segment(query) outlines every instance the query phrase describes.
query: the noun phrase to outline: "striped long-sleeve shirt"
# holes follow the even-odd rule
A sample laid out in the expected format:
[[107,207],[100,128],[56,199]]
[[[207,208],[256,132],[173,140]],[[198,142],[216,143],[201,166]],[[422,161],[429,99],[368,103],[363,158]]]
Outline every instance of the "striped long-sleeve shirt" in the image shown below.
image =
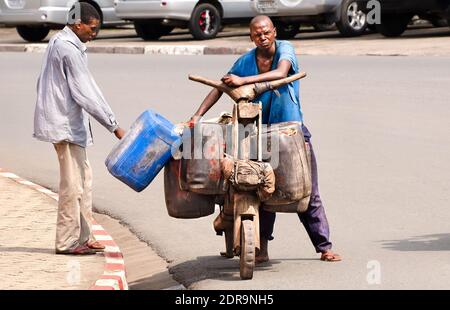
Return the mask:
[[48,44],[37,85],[37,99],[34,118],[34,137],[40,140],[54,143],[65,141],[85,147],[93,143],[89,114],[92,116],[112,133],[118,128],[118,124],[112,111],[94,80],[88,68],[87,62],[86,47],[69,27],[65,28],[53,36]]

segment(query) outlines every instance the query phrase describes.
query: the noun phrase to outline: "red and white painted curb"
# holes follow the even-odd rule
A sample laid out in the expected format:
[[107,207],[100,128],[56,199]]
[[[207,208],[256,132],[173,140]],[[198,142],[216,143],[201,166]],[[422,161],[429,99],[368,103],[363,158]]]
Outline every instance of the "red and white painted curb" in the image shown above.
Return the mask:
[[[128,290],[128,285],[126,279],[126,273],[123,255],[114,240],[102,226],[95,222],[94,221],[92,229],[95,239],[107,247],[103,253],[106,261],[103,274],[89,289],[92,290]],[[23,179],[15,174],[5,171],[0,168],[0,176],[8,178],[20,184],[24,185],[40,192],[58,201],[58,194],[53,192],[50,190],[32,182]]]

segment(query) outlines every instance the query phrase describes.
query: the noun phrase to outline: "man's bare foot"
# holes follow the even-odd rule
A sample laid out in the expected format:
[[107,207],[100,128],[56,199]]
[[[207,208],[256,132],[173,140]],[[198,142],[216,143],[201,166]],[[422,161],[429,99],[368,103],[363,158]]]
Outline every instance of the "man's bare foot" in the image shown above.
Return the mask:
[[326,250],[328,251],[322,253],[320,259],[323,261],[330,262],[334,262],[341,261],[342,259],[340,255],[330,250]]
[[221,251],[220,254],[222,257],[229,258],[233,258],[234,256],[234,254],[232,253],[228,253],[225,251]]
[[259,255],[255,257],[255,263],[258,264],[264,263],[269,261],[269,257],[267,253],[266,255]]
[[258,264],[264,263],[269,261],[268,250],[268,240],[264,238],[261,238],[260,241],[260,247],[258,251],[256,252],[255,263]]

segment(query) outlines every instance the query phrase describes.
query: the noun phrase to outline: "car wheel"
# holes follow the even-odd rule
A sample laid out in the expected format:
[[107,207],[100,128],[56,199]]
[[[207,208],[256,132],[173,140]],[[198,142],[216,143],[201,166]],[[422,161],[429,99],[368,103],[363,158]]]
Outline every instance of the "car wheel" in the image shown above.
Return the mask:
[[432,17],[434,18],[429,18],[430,23],[435,27],[446,27],[448,25],[447,20],[443,19],[444,18]]
[[16,29],[19,35],[25,40],[31,42],[39,42],[43,40],[48,34],[50,30],[48,27],[42,26],[17,26]]
[[208,3],[203,3],[196,6],[193,11],[189,23],[189,27],[190,31],[194,38],[198,40],[203,40],[215,38],[221,27],[221,18],[220,13],[217,8],[213,5]]
[[283,22],[275,22],[274,24],[276,28],[277,36],[277,38],[282,39],[289,39],[294,38],[297,33],[299,32],[300,24],[296,23],[288,23],[290,24]]
[[409,23],[412,17],[411,15],[399,14],[383,14],[381,17],[381,23],[377,27],[377,31],[383,35],[387,37],[396,37],[401,35],[406,30]]
[[362,35],[366,30],[367,26],[367,20],[366,16],[358,7],[357,0],[344,0],[341,5],[340,18],[336,23],[337,28],[342,35],[347,37],[356,36]]
[[162,36],[169,34],[172,31],[174,27],[168,26],[164,26],[156,22],[151,22],[135,21],[134,23],[136,34],[144,40],[148,41],[149,40],[157,40]]

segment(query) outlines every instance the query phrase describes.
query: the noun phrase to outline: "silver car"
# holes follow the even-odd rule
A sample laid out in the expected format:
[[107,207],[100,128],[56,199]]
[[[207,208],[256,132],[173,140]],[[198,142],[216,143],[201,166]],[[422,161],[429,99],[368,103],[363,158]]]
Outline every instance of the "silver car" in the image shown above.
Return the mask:
[[[8,26],[15,26],[20,36],[27,41],[36,42],[43,40],[52,28],[60,28],[67,23],[67,14],[70,8],[77,0],[0,0],[0,24],[4,24]],[[122,24],[125,22],[117,17],[114,9],[113,0],[82,0],[79,2],[87,2],[93,5],[98,11],[101,17],[103,25],[115,25]]]
[[317,24],[331,24],[336,22],[337,26],[341,33],[347,36],[361,35],[367,27],[365,16],[358,8],[356,0],[204,0],[200,1],[190,0],[115,0],[117,16],[134,22],[137,34],[145,40],[154,40],[170,32],[175,27],[188,28],[194,37],[201,40],[214,38],[224,24],[247,22],[256,15],[263,14],[271,16],[277,28],[278,37],[283,38],[293,37],[299,30],[300,23]]

